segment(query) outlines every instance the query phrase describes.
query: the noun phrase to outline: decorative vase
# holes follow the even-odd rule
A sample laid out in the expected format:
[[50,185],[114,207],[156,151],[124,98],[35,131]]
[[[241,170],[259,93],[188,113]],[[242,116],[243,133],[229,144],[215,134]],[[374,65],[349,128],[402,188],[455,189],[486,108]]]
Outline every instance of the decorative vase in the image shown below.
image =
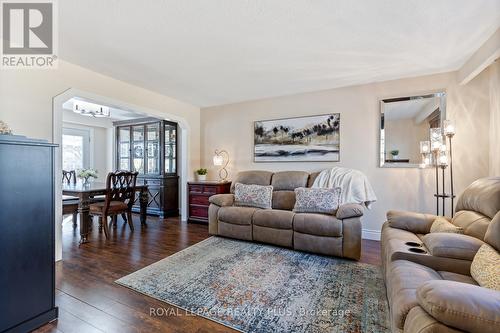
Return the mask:
[[206,175],[201,175],[197,174],[197,180],[200,181],[206,181]]

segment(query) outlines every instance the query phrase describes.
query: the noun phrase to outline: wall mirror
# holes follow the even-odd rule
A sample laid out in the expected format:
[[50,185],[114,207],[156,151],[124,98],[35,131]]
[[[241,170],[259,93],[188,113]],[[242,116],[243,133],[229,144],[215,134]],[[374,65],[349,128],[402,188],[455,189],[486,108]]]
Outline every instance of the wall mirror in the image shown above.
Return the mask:
[[430,141],[430,128],[440,128],[445,117],[446,105],[446,94],[442,92],[423,95],[385,99],[380,101],[381,112],[380,117],[380,167],[405,168],[416,168],[421,167],[422,161],[422,156],[420,152],[420,141]]

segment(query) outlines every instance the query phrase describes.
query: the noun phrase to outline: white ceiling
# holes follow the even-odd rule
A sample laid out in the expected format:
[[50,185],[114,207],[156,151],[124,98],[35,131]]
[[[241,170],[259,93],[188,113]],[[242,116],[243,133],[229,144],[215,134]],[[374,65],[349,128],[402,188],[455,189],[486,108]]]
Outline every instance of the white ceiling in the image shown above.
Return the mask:
[[314,0],[216,0],[152,0],[148,1],[128,0],[59,0],[60,58],[102,73],[202,107],[297,93],[454,70],[458,69],[500,25],[500,0]]

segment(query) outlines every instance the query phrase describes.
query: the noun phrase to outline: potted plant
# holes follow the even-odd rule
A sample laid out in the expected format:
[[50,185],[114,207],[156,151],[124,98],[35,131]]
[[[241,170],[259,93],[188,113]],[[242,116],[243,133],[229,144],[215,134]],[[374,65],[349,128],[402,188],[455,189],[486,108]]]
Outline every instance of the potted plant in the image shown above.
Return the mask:
[[79,169],[76,176],[81,179],[83,184],[88,184],[90,178],[97,178],[98,176],[98,171],[94,169],[90,168],[88,169]]
[[200,168],[195,171],[196,175],[198,181],[204,181],[206,180],[206,176],[208,172],[209,171],[205,168]]
[[399,151],[400,150],[391,150],[390,153],[391,154],[393,159],[398,159]]

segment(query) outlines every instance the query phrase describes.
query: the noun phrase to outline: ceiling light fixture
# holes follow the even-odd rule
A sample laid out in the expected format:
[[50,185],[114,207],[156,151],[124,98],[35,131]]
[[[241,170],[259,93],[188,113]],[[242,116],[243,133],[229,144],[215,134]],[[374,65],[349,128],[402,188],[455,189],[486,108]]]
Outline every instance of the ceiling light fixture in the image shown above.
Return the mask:
[[110,111],[109,107],[99,105],[91,103],[83,102],[75,102],[73,105],[73,111],[78,114],[80,114],[86,116],[91,116],[97,118],[110,117]]

